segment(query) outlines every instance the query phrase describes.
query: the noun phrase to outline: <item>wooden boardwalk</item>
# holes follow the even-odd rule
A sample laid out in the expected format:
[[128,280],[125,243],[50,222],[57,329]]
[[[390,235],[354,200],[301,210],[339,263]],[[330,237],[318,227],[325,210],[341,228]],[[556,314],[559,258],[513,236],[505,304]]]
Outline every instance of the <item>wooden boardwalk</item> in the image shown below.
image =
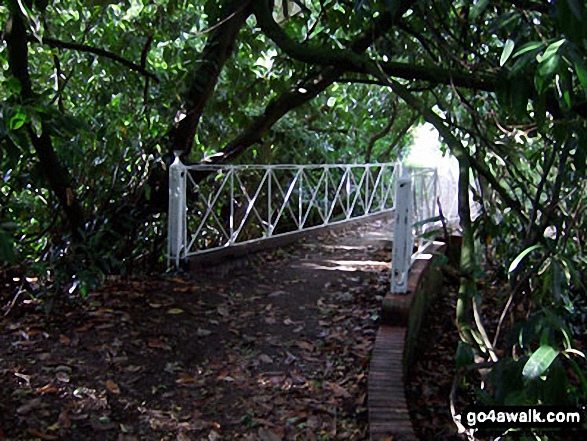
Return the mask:
[[[404,376],[415,351],[414,342],[418,333],[431,296],[438,290],[441,280],[437,271],[431,266],[432,254],[427,258],[416,260],[409,274],[407,295],[387,295],[384,301],[382,314],[383,322],[378,331],[371,359],[368,387],[368,401],[370,429],[370,440],[375,441],[413,441],[418,440],[412,426],[405,394]],[[444,244],[434,243],[430,253],[441,253],[444,249]]]
[[374,347],[370,369],[368,391],[368,401],[370,424],[370,439],[375,441],[382,440],[405,440],[410,441],[418,440],[413,430],[405,397],[403,374],[403,357],[406,328],[394,326],[384,325],[379,330]]

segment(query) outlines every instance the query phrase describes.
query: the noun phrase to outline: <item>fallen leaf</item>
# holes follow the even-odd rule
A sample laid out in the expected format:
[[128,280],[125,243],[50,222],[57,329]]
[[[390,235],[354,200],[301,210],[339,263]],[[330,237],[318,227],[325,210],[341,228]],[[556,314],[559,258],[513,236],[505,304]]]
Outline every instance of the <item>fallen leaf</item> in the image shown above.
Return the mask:
[[120,389],[118,385],[113,380],[109,379],[107,380],[106,381],[106,387],[108,390],[110,392],[114,394],[120,394]]
[[261,441],[280,441],[284,438],[282,436],[268,429],[260,427],[258,431],[258,439]]
[[131,365],[123,368],[123,371],[129,373],[136,373],[141,371],[145,368],[142,366]]
[[114,312],[114,310],[110,308],[105,308],[103,307],[90,314],[98,317],[106,315],[109,315]]
[[194,384],[196,380],[195,377],[187,375],[188,374],[180,374],[180,379],[179,377],[176,381],[177,384]]
[[50,383],[35,390],[35,395],[42,395],[52,393],[56,393],[60,390],[56,387],[55,387]]
[[74,332],[78,333],[90,331],[88,330],[92,329],[95,325],[95,323],[93,322],[89,322],[84,325],[80,327],[74,329]]
[[273,360],[269,355],[265,354],[260,354],[258,358],[262,363],[269,364],[273,363]]
[[161,348],[166,349],[170,347],[166,344],[166,343],[161,340],[152,340],[147,343],[148,347],[153,348]]
[[314,345],[308,342],[304,341],[295,341],[294,344],[300,348],[308,351],[313,352],[315,348]]
[[59,415],[57,425],[58,425],[60,429],[67,429],[71,428],[71,421],[68,414],[67,410],[63,410]]
[[198,328],[196,332],[196,335],[199,337],[204,337],[208,336],[212,334],[212,331],[206,329],[200,328]]
[[184,286],[182,287],[177,287],[173,288],[173,291],[181,293],[194,292],[195,292],[199,289],[195,286]]
[[284,362],[288,365],[292,363],[298,359],[296,356],[287,351],[286,352],[286,358]]
[[49,441],[56,440],[60,439],[58,437],[53,435],[47,434],[35,429],[28,429],[27,432],[30,435],[34,437],[39,438],[43,440],[47,440]]
[[211,431],[208,436],[208,440],[211,441],[217,441],[222,439],[221,435],[216,432],[215,430],[211,430]]
[[343,387],[335,383],[328,383],[328,388],[332,391],[334,396],[338,398],[348,398],[351,396],[349,392]]
[[56,379],[61,382],[65,383],[69,383],[70,381],[70,376],[65,372],[58,372],[56,375]]
[[281,290],[277,290],[269,294],[268,297],[272,298],[280,296],[284,294],[288,294],[286,292]]
[[18,372],[14,373],[15,376],[23,380],[28,384],[30,384],[31,376],[29,375],[22,374]]

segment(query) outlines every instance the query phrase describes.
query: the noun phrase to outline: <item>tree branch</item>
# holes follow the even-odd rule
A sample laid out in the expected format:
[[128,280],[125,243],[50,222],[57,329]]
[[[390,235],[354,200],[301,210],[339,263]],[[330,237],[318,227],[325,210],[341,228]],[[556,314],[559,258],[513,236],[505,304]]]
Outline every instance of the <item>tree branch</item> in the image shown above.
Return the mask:
[[[259,25],[263,31],[281,50],[294,59],[310,64],[316,65],[337,67],[347,71],[361,73],[372,74],[374,61],[352,49],[339,49],[328,47],[318,47],[299,43],[291,39],[272,17],[271,10],[267,5],[267,0],[253,0],[253,9]],[[385,74],[391,77],[397,77],[409,80],[423,80],[433,82],[437,84],[453,84],[458,87],[462,87],[487,91],[495,91],[497,84],[496,76],[488,73],[480,73],[476,75],[460,71],[428,66],[421,66],[405,63],[388,61],[377,63]]]
[[387,123],[380,131],[372,135],[369,140],[365,155],[365,162],[369,163],[371,159],[372,151],[376,142],[386,136],[391,130],[394,125],[397,114],[397,101],[394,101],[392,107],[392,111]]
[[389,83],[390,87],[409,105],[420,112],[426,121],[435,126],[435,127],[446,142],[455,157],[464,164],[469,164],[478,173],[487,179],[497,193],[501,196],[504,201],[520,218],[523,222],[527,222],[527,218],[524,214],[520,203],[509,195],[507,191],[497,180],[493,174],[488,170],[486,166],[479,161],[465,149],[458,138],[451,132],[450,128],[446,125],[444,120],[431,109],[421,103],[413,94],[400,84],[390,78]]
[[408,131],[418,119],[420,117],[420,113],[416,111],[416,112],[405,125],[396,135],[390,143],[388,149],[378,157],[378,161],[387,161],[393,149],[406,134]]
[[[327,63],[323,64],[315,63],[321,66],[325,66],[321,69],[313,69],[307,80],[297,85],[295,89],[286,92],[271,101],[267,106],[262,114],[255,118],[248,128],[240,135],[224,147],[218,156],[214,158],[214,163],[228,163],[247,148],[258,142],[267,131],[282,117],[291,110],[311,100],[328,87],[349,69],[343,62],[339,67],[332,66]],[[394,14],[387,12],[380,15],[370,30],[363,33],[353,42],[349,46],[349,52],[356,54],[363,52],[398,20],[413,2],[403,1],[398,9]],[[254,9],[272,22],[279,29],[271,28],[288,39],[289,39],[274,21],[266,0],[253,0]],[[306,46],[301,46],[303,51]]]
[[209,35],[204,49],[201,55],[202,62],[194,74],[194,78],[184,98],[184,115],[172,132],[172,143],[170,150],[181,150],[185,158],[191,151],[195,135],[202,113],[209,98],[213,92],[221,72],[226,62],[232,54],[237,36],[250,13],[249,2],[235,1],[227,1],[225,16],[214,28]]
[[152,79],[158,83],[160,82],[156,75],[148,71],[142,66],[132,62],[116,54],[109,51],[84,44],[79,43],[67,42],[47,37],[43,38],[42,43],[33,36],[27,34],[27,39],[29,42],[41,44],[51,47],[56,48],[73,50],[81,52],[91,53],[98,56],[110,59],[121,64],[130,69],[139,73],[144,76]]

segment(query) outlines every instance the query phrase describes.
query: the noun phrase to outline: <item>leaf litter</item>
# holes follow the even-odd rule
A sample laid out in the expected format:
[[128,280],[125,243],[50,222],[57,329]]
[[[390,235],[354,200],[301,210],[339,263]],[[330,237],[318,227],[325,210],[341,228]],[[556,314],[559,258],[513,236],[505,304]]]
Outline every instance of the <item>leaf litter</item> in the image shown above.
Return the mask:
[[364,262],[389,262],[389,250],[385,245],[337,247],[341,244],[361,245],[368,230],[386,228],[380,221],[373,221],[353,230],[327,234],[308,242],[254,256],[238,268],[212,268],[171,278],[157,277],[114,281],[79,303],[58,300],[50,314],[44,314],[38,306],[20,305],[2,323],[0,344],[3,387],[0,391],[0,431],[5,439],[204,440],[267,440],[368,439],[368,421],[366,401],[368,369],[382,297],[390,287],[385,265],[357,265],[353,271],[339,269],[332,261]]

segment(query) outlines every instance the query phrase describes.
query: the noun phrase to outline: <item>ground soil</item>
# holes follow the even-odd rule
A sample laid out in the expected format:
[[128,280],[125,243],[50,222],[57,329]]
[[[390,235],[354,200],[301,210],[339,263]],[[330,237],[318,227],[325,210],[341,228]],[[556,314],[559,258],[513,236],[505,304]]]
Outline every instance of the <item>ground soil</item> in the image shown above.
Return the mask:
[[350,231],[331,233],[294,244],[288,248],[261,253],[233,264],[182,274],[158,275],[128,280],[114,280],[84,300],[30,296],[22,292],[15,303],[13,290],[2,293],[3,317],[0,327],[0,440],[189,440],[258,439],[262,440],[367,439],[366,385],[370,354],[378,324],[381,299],[389,288],[389,242],[364,238],[371,231],[386,231],[387,226],[378,221]]
[[[454,320],[458,286],[445,278],[445,283],[438,295],[433,299],[427,315],[417,344],[418,350],[413,364],[409,369],[406,382],[406,398],[408,402],[413,426],[417,435],[421,440],[432,441],[453,441],[467,439],[463,436],[459,435],[450,413],[450,405],[449,401],[455,372],[455,355],[459,340]],[[460,393],[457,405],[462,409],[473,402],[467,402],[468,397]]]

